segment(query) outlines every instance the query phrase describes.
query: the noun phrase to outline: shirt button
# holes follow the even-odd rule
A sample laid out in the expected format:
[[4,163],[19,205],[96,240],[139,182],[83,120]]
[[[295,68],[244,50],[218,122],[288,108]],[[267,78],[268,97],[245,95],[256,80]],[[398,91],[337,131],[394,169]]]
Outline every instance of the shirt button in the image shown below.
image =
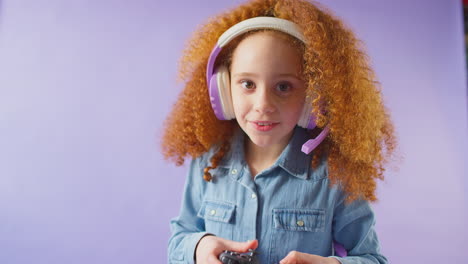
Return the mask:
[[237,174],[238,170],[237,172],[237,169],[234,169],[230,172],[233,174]]
[[211,210],[210,213],[211,215],[215,215],[216,214],[216,210]]
[[297,225],[301,227],[304,226],[304,221],[300,220],[298,220],[297,223]]
[[251,197],[252,199],[256,199],[257,197],[255,193],[252,193]]

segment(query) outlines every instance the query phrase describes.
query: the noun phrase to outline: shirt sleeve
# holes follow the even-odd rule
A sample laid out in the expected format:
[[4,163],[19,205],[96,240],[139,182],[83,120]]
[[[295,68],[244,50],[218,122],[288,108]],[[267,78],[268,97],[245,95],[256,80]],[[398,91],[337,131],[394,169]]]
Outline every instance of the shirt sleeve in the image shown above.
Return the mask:
[[333,236],[334,240],[342,245],[347,251],[347,257],[333,257],[343,264],[387,264],[388,262],[386,258],[380,253],[380,245],[375,228],[375,218],[374,213],[368,201],[358,200],[348,204],[344,202],[344,197],[335,208],[335,215],[333,221]]
[[191,161],[190,166],[185,184],[183,198],[179,216],[172,219],[170,223],[171,229],[171,235],[168,246],[168,263],[179,264],[183,264],[194,263],[194,259],[195,249],[200,239],[206,235],[204,221],[202,218],[197,217],[197,214],[200,207],[202,198],[201,185],[202,178],[199,163],[200,158]]

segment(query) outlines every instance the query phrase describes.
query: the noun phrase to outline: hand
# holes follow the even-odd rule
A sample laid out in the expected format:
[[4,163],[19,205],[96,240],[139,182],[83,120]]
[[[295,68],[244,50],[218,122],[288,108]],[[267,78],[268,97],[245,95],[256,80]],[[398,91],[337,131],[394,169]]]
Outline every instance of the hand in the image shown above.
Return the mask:
[[203,264],[222,264],[218,259],[220,254],[225,250],[233,251],[241,253],[247,252],[250,249],[256,249],[258,246],[258,241],[254,240],[245,242],[237,242],[229,240],[214,236],[204,236],[199,242],[196,251],[196,262]]
[[337,260],[333,258],[321,257],[321,256],[304,253],[299,252],[295,251],[291,251],[287,256],[280,261],[280,264],[339,264],[341,263]]

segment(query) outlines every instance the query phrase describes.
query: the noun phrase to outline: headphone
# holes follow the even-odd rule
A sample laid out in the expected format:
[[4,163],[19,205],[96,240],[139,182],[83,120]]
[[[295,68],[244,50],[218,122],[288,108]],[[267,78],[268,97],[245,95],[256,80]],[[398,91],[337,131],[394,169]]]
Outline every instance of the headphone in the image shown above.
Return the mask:
[[[219,38],[216,45],[209,56],[206,75],[211,105],[216,116],[220,120],[230,120],[235,118],[231,95],[230,78],[228,68],[224,65],[214,69],[215,61],[222,49],[231,41],[238,36],[249,31],[260,29],[272,29],[286,33],[298,39],[306,44],[306,40],[296,24],[288,20],[272,17],[256,17],[248,19],[236,24],[224,32]],[[298,126],[308,129],[312,129],[316,127],[316,118],[312,113],[312,105],[309,97],[307,97],[298,122]],[[329,128],[327,125],[315,139],[310,139],[303,145],[301,150],[305,153],[308,154],[320,144],[325,138],[329,132]]]

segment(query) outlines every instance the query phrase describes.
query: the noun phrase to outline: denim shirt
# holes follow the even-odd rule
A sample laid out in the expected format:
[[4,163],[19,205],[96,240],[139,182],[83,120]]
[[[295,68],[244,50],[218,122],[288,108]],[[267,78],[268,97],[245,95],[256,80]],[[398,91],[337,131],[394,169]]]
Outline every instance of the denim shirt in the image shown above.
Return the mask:
[[301,152],[301,145],[309,139],[306,129],[296,127],[290,141],[274,164],[269,168],[261,172],[253,178],[244,157],[243,141],[245,136],[240,129],[233,138],[230,149],[216,169],[210,170],[213,177],[212,182],[204,182],[203,171],[216,151],[212,150],[191,162],[185,186],[180,215],[171,220],[172,235],[169,241],[168,250],[169,263],[194,263],[194,256],[196,245],[203,236],[209,233],[227,239],[241,242],[257,239],[259,243],[257,250],[260,263],[277,263],[293,250],[323,256],[333,256],[333,241],[342,244],[347,251],[347,257],[334,257],[344,264],[373,263],[387,263],[387,259],[380,253],[380,246],[374,226],[375,222],[374,214],[368,202],[361,200],[348,204],[344,203],[345,195],[339,186],[331,186],[328,177],[327,163],[325,159],[315,169],[311,167],[311,156]]

